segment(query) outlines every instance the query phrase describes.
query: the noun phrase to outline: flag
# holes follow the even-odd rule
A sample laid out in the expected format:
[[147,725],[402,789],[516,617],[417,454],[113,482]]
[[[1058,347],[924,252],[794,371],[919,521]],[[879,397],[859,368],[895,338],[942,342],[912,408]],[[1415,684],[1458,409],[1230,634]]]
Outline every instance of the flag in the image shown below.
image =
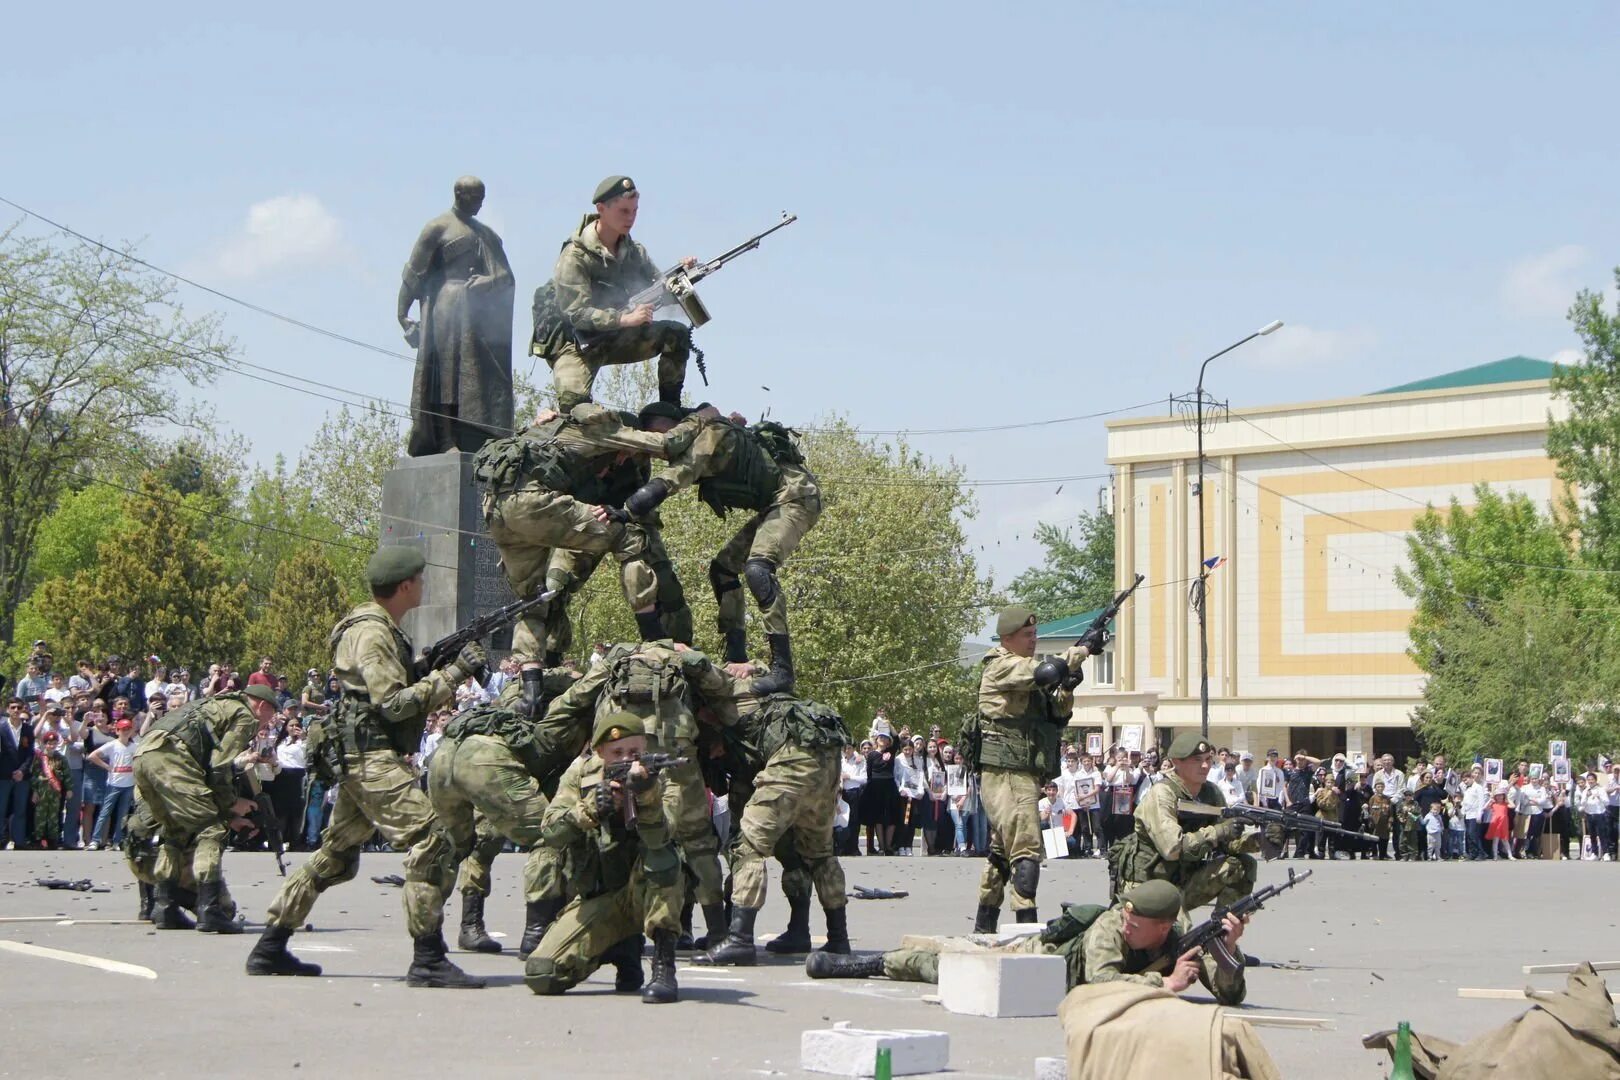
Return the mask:
[[1208,558],[1204,560],[1203,565],[1206,571],[1213,571],[1219,568],[1225,564],[1226,560],[1224,556],[1216,555]]

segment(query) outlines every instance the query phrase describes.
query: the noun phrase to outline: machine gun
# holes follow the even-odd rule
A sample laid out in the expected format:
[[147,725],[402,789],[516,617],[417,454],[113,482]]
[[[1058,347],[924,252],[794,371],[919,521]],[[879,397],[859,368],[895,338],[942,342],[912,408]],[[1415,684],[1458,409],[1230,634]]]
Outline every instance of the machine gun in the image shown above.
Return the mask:
[[[628,787],[627,779],[632,766],[638,763],[643,766],[651,778],[655,779],[661,771],[685,765],[689,758],[665,753],[645,753],[638,758],[619,761],[605,766],[601,781],[596,788],[594,797],[598,821],[605,822],[613,810],[611,781],[617,780]],[[632,793],[626,792],[623,815],[625,826],[634,826],[636,819],[635,802]]]
[[1234,804],[1222,808],[1203,803],[1183,800],[1177,802],[1178,817],[1197,821],[1210,819],[1235,820],[1261,828],[1260,849],[1264,858],[1270,860],[1280,855],[1287,835],[1281,830],[1310,831],[1317,837],[1327,835],[1377,844],[1377,836],[1347,829],[1314,816],[1244,804]]
[[419,679],[430,672],[446,666],[456,659],[464,646],[475,641],[479,641],[500,630],[506,629],[531,611],[544,605],[559,595],[560,590],[546,590],[532,597],[519,599],[473,619],[467,624],[429,646],[416,663],[416,674]]
[[1229,971],[1236,971],[1245,966],[1242,956],[1233,956],[1225,941],[1225,916],[1232,915],[1241,918],[1262,908],[1267,901],[1311,876],[1312,870],[1296,872],[1290,868],[1287,881],[1258,890],[1228,906],[1216,906],[1210,918],[1181,936],[1178,947],[1184,952],[1196,948],[1209,949],[1216,957],[1218,962]]
[[285,842],[272,800],[262,787],[252,765],[248,765],[237,773],[237,784],[240,795],[256,804],[254,810],[246,816],[259,835],[263,836],[275,858],[280,876],[285,877],[287,873],[284,857],[285,851]]
[[[1145,579],[1145,575],[1137,574],[1131,586],[1119,592],[1079,637],[1077,643],[1088,646],[1088,651],[1094,655],[1099,653],[1108,640],[1107,627],[1115,618],[1122,607]],[[1083,679],[1083,672],[1079,670],[1071,672],[1066,662],[1060,658],[1051,658],[1038,665],[1034,674],[1035,685],[1046,688],[1061,684],[1064,689],[1072,690],[1079,686]]]

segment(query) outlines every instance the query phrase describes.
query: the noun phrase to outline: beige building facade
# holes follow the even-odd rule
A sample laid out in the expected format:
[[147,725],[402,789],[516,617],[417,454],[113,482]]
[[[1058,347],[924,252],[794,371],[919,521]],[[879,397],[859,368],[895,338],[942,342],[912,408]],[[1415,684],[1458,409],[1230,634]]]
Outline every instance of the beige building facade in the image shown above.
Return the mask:
[[[1406,539],[1415,519],[1428,505],[1472,504],[1475,483],[1522,492],[1540,504],[1550,503],[1560,485],[1544,447],[1549,414],[1561,411],[1549,389],[1550,364],[1518,357],[1373,394],[1335,400],[1237,410],[1205,429],[1204,539],[1207,557],[1221,560],[1209,577],[1210,717],[1212,741],[1236,750],[1305,749],[1314,754],[1404,752],[1413,747],[1409,716],[1420,700],[1423,676],[1406,653],[1412,602],[1398,588],[1396,571],[1406,565]],[[1110,686],[1093,686],[1113,703],[1153,696],[1152,724],[1160,741],[1200,723],[1198,629],[1189,594],[1198,569],[1198,464],[1194,431],[1180,416],[1118,420],[1108,425],[1108,461],[1113,470],[1117,576],[1122,584],[1141,572],[1147,579],[1118,619]],[[1149,720],[1111,709],[1110,724]],[[1076,719],[1087,726],[1102,726],[1089,710]]]

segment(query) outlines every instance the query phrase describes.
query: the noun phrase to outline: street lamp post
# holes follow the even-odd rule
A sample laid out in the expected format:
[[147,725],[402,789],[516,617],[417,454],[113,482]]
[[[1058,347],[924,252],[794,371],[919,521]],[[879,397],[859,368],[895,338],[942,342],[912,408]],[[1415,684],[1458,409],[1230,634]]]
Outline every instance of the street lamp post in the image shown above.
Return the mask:
[[1209,731],[1209,688],[1207,610],[1207,581],[1210,570],[1206,563],[1204,492],[1205,455],[1204,450],[1204,407],[1205,403],[1204,376],[1210,362],[1236,349],[1257,337],[1271,334],[1283,325],[1282,320],[1275,320],[1207,358],[1201,365],[1195,397],[1198,476],[1196,491],[1198,515],[1198,574],[1195,585],[1196,608],[1199,632],[1201,735],[1207,738]]

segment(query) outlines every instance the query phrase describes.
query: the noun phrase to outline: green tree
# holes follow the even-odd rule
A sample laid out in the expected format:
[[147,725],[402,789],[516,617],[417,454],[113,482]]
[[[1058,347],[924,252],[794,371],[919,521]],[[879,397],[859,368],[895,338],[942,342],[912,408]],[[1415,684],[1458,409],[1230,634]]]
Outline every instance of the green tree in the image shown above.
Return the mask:
[[326,637],[347,610],[346,593],[327,554],[328,548],[318,543],[305,543],[276,567],[268,599],[247,632],[248,657],[273,656],[278,671],[288,674],[292,685],[298,685],[297,673],[315,667],[324,670],[330,663]]
[[1071,530],[1047,523],[1036,524],[1035,538],[1045,551],[1045,564],[1025,571],[1012,580],[1009,590],[1014,600],[1034,610],[1040,619],[1048,620],[1100,608],[1111,600],[1115,592],[1115,523],[1112,515],[1101,510],[1081,513],[1074,530],[1078,537],[1071,538]]
[[137,657],[153,650],[170,661],[195,666],[212,658],[233,658],[242,654],[248,591],[245,581],[233,580],[206,540],[209,518],[204,496],[177,497],[149,473],[122,505],[127,525],[100,542],[95,565],[41,584],[32,598],[34,610],[51,631],[45,635],[64,658],[114,653]]
[[[779,575],[788,598],[800,692],[837,707],[854,722],[864,722],[880,704],[912,726],[936,722],[952,730],[971,709],[977,681],[956,660],[962,638],[978,628],[990,593],[961,528],[975,508],[957,467],[934,464],[902,443],[891,447],[866,439],[841,419],[805,433],[803,449],[823,488],[825,504],[821,519]],[[736,510],[722,520],[688,492],[663,504],[664,535],[694,612],[697,647],[720,656],[715,603],[707,578],[708,562],[747,517]],[[635,627],[618,585],[617,568],[609,558],[575,601],[575,652],[583,655],[593,641],[635,640]],[[763,654],[763,632],[753,625],[750,645]]]
[[230,342],[220,336],[214,318],[187,319],[174,300],[172,282],[140,267],[126,254],[76,244],[59,248],[48,241],[23,237],[10,230],[0,234],[0,640],[11,640],[16,610],[26,594],[40,526],[65,491],[116,469],[138,451],[146,433],[165,425],[206,426],[206,418],[179,390],[212,382],[218,370],[233,364]]
[[[1560,506],[1582,550],[1597,566],[1620,571],[1620,461],[1615,452],[1620,446],[1620,301],[1612,314],[1604,310],[1602,293],[1583,289],[1569,311],[1569,318],[1584,347],[1584,361],[1558,369],[1552,381],[1553,392],[1569,404],[1569,416],[1548,423],[1547,452],[1558,464],[1560,476],[1574,491]],[[1615,282],[1620,288],[1620,268],[1615,269]]]
[[380,535],[383,475],[404,455],[405,441],[399,418],[377,402],[361,408],[342,407],[335,413],[329,414],[297,462],[291,485],[317,518],[332,525],[332,539],[344,542],[329,545],[326,553],[348,598],[356,602],[365,598],[364,564]]

